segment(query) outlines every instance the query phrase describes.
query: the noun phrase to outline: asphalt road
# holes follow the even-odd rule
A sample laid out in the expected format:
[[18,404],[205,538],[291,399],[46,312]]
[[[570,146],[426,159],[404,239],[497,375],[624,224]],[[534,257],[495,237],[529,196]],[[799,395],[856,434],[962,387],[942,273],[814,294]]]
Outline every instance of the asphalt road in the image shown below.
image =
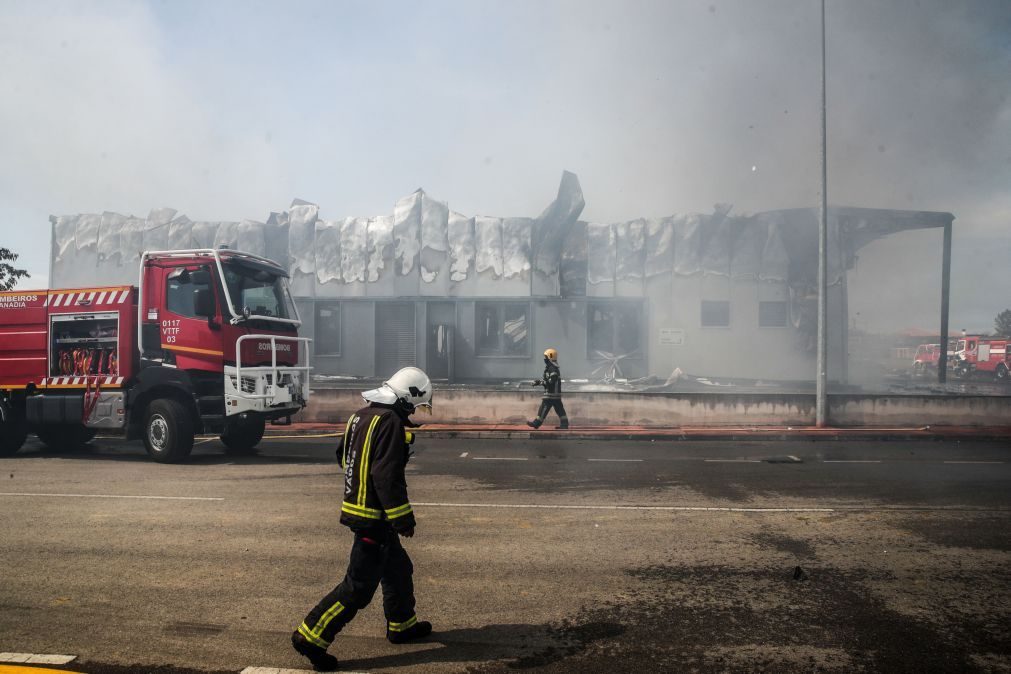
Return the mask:
[[[397,647],[386,642],[379,601],[360,613],[331,647],[346,670],[377,672],[502,672],[520,667],[540,672],[693,671],[1009,671],[1011,659],[1011,446],[995,443],[883,442],[689,443],[456,440],[430,439],[409,464],[409,484],[419,523],[417,536],[404,542],[415,562],[419,617],[434,622],[436,633],[427,642]],[[93,674],[136,672],[239,672],[247,667],[306,668],[288,644],[288,636],[307,611],[342,575],[352,536],[337,523],[339,502],[333,438],[272,438],[265,441],[256,457],[228,456],[213,438],[200,443],[188,465],[149,463],[140,445],[99,438],[87,452],[51,454],[32,441],[19,455],[0,462],[0,652],[76,655],[68,669]]]

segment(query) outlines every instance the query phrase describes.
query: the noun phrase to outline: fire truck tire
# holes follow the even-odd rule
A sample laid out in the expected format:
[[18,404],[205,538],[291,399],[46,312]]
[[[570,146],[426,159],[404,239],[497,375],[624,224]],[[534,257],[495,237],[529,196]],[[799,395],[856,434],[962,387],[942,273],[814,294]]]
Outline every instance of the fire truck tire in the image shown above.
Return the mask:
[[244,420],[236,420],[230,423],[220,437],[221,441],[231,453],[249,453],[253,451],[263,437],[265,429],[265,420],[261,417],[251,417]]
[[994,377],[996,382],[1005,385],[1011,383],[1011,373],[1009,373],[1008,367],[1003,364],[999,364],[995,370]]
[[25,441],[28,431],[27,423],[22,415],[12,411],[5,421],[0,421],[0,457],[13,455],[21,448]]
[[147,451],[154,461],[165,463],[172,463],[184,460],[192,450],[194,438],[194,424],[191,416],[182,404],[172,399],[158,399],[149,404],[145,417],[143,440]]
[[40,440],[49,449],[60,451],[67,451],[80,450],[95,437],[97,431],[80,425],[57,425],[35,428],[34,431]]

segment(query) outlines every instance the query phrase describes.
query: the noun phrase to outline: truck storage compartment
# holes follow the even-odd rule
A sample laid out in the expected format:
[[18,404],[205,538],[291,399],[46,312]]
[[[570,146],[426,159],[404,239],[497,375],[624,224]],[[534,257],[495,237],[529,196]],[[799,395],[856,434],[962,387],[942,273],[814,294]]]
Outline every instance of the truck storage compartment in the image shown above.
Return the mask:
[[99,313],[51,314],[49,376],[110,376],[119,374],[119,315],[116,311]]

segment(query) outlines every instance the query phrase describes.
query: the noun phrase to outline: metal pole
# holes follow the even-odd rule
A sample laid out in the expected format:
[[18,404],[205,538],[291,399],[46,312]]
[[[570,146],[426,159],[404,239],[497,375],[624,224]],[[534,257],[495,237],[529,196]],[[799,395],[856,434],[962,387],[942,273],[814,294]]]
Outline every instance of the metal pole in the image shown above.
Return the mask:
[[827,408],[827,258],[827,219],[828,215],[827,184],[827,118],[826,95],[826,57],[825,0],[821,0],[821,201],[819,224],[818,265],[818,301],[816,406],[816,427],[826,426]]
[[938,382],[942,384],[946,383],[948,334],[949,330],[949,308],[952,222],[948,221],[944,226],[943,236],[942,280],[941,287],[941,311],[940,348],[938,363]]

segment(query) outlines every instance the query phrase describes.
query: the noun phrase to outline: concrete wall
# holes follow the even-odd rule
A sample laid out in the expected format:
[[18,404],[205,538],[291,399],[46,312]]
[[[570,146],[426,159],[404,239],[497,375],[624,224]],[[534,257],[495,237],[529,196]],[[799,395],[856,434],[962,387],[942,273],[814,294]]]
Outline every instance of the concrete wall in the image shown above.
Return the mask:
[[[815,419],[814,395],[797,394],[772,395],[758,394],[659,394],[573,393],[565,396],[564,402],[573,424],[578,426],[635,425],[659,427],[703,426],[813,426]],[[895,427],[950,426],[1011,427],[1011,396],[957,396],[829,395],[829,424],[840,427]],[[541,399],[537,391],[445,390],[436,389],[433,417],[420,420],[441,423],[518,424],[534,416]],[[357,389],[314,389],[309,408],[299,417],[300,421],[341,422],[364,404]]]

